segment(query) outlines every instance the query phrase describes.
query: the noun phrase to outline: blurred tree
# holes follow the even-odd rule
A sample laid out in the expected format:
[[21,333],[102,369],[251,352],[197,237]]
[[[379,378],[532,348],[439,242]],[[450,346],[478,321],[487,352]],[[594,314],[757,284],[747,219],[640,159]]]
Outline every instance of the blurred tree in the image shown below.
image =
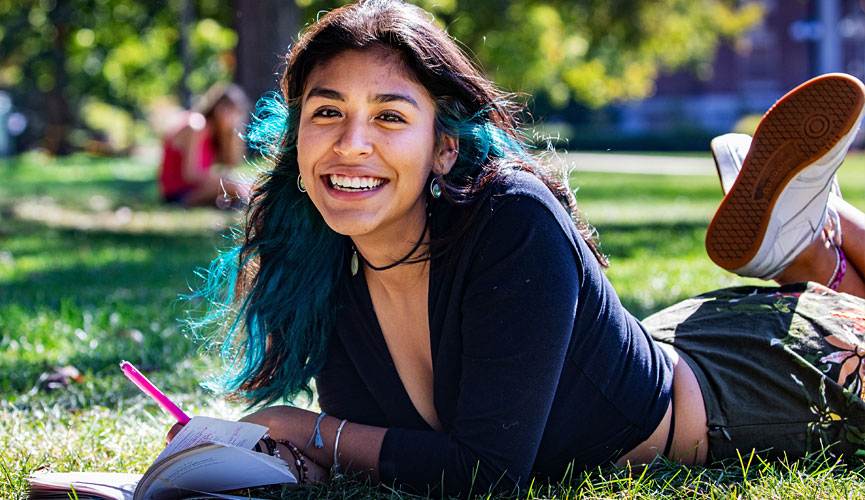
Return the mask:
[[[692,65],[704,72],[722,38],[734,36],[755,25],[763,16],[761,3],[752,1],[718,0],[412,0],[432,12],[447,30],[475,54],[494,81],[514,91],[541,94],[554,106],[562,106],[573,100],[591,107],[598,107],[617,100],[645,97],[652,92],[654,82],[661,71]],[[297,0],[306,6],[306,18],[313,18],[320,10],[334,8],[333,0]]]
[[[237,65],[237,79],[253,98],[275,87],[280,60],[302,19],[312,20],[322,10],[332,8],[335,0],[161,0],[0,0],[0,90],[10,91],[17,106],[29,112],[30,134],[43,138],[42,144],[56,153],[68,152],[70,128],[80,124],[80,108],[93,101],[120,109],[141,118],[155,98],[167,95],[183,96],[202,92],[217,80],[230,79]],[[536,94],[555,107],[575,101],[594,108],[613,101],[648,96],[660,71],[691,65],[704,73],[720,40],[742,32],[762,18],[761,3],[720,0],[412,0],[433,12],[449,32],[473,51],[495,81],[512,90]]]
[[[92,99],[124,110],[136,117],[142,117],[153,100],[161,96],[181,94],[184,74],[179,41],[183,0],[148,1],[144,0],[0,0],[0,89],[8,90],[19,108],[26,110],[31,124],[31,134],[42,139],[42,145],[53,152],[62,154],[69,151],[69,134],[72,127],[80,125],[80,108]],[[192,92],[201,93],[214,82],[232,77],[234,68],[233,50],[237,35],[229,28],[234,14],[230,5],[221,0],[188,0],[193,2],[193,17],[189,29],[189,71],[185,83]]]
[[280,0],[235,0],[235,25],[238,35],[238,42],[235,52],[238,63],[235,80],[254,101],[265,92],[277,89],[281,63],[298,30],[301,20],[301,11],[295,2]]

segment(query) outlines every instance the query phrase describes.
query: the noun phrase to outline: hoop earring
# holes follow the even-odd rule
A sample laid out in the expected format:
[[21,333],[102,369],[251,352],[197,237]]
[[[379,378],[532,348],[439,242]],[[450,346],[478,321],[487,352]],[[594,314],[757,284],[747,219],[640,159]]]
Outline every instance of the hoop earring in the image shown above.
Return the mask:
[[430,184],[430,192],[433,198],[437,199],[441,197],[442,193],[442,189],[439,183],[437,178],[433,177],[433,178]]
[[300,192],[303,193],[307,192],[304,182],[300,174],[298,174],[297,181],[297,187]]

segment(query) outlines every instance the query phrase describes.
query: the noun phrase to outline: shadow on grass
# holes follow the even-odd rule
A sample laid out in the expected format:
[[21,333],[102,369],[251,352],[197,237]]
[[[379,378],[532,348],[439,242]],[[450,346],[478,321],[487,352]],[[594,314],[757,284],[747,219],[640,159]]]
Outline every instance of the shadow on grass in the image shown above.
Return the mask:
[[11,280],[0,281],[0,304],[19,304],[25,307],[40,305],[58,306],[62,298],[75,297],[79,304],[100,304],[118,299],[129,301],[146,301],[165,297],[167,290],[181,291],[187,288],[186,283],[194,280],[194,269],[205,265],[217,254],[217,247],[228,245],[229,241],[218,234],[209,233],[131,233],[100,230],[55,228],[39,222],[14,221],[11,228],[0,234],[0,246],[8,248],[12,259],[22,262],[29,261],[31,270],[17,273]]
[[171,372],[178,364],[195,356],[195,345],[182,334],[179,320],[194,304],[180,298],[196,280],[195,269],[206,265],[228,241],[219,234],[205,232],[153,233],[132,233],[101,230],[56,228],[40,222],[6,219],[0,234],[0,249],[9,255],[12,270],[3,279],[4,263],[0,260],[0,394],[25,394],[36,385],[40,375],[54,365],[71,364],[85,373],[112,373],[119,359],[130,359],[142,368]]
[[156,186],[155,181],[146,181],[115,179],[106,179],[81,182],[15,182],[14,187],[14,194],[0,187],[0,195],[7,199],[13,197],[21,199],[47,196],[52,198],[56,203],[66,206],[87,206],[91,198],[95,196],[105,197],[114,208],[121,206],[144,209],[153,207],[160,201]]

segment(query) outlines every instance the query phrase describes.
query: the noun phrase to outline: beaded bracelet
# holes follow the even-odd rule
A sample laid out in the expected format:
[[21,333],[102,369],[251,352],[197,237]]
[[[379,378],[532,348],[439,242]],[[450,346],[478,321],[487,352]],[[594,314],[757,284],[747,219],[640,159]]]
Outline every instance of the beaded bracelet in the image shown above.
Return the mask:
[[287,447],[294,457],[296,466],[298,471],[298,484],[308,484],[309,480],[308,475],[308,467],[306,464],[304,456],[300,450],[292,443],[286,440],[277,440],[276,442]]
[[[289,441],[283,440],[275,440],[271,438],[269,434],[265,434],[260,441],[264,442],[267,454],[277,458],[282,459],[281,454],[276,444],[282,444],[290,451],[294,458],[298,473],[298,484],[308,484],[308,468],[303,455],[295,445]],[[254,448],[258,453],[263,451],[257,442]]]

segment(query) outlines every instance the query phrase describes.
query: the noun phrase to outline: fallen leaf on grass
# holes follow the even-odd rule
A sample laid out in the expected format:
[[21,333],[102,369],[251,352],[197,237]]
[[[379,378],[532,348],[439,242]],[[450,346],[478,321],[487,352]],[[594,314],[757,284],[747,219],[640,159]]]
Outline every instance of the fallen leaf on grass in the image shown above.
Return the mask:
[[68,387],[71,383],[76,382],[80,383],[84,381],[84,378],[78,369],[71,365],[59,368],[54,368],[54,372],[45,372],[41,374],[34,389],[31,393],[38,391],[47,392]]

